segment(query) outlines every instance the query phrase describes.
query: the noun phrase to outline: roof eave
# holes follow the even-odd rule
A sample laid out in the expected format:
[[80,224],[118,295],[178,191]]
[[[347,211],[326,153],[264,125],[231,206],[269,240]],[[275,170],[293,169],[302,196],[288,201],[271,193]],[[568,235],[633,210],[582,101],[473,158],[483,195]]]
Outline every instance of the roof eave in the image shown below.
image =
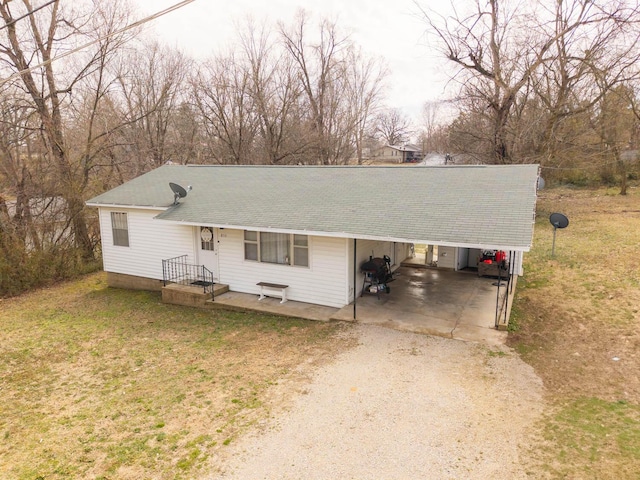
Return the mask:
[[426,244],[450,247],[471,248],[485,250],[495,250],[528,252],[532,246],[516,245],[490,244],[472,243],[461,243],[451,242],[433,239],[409,238],[389,236],[381,236],[362,234],[356,234],[344,232],[335,232],[302,230],[272,227],[261,227],[242,225],[225,224],[201,222],[185,221],[162,219],[156,217],[154,220],[171,223],[172,224],[190,226],[205,226],[223,229],[227,228],[239,230],[258,231],[276,233],[283,233],[338,238],[392,242],[401,243]]
[[106,203],[86,202],[85,205],[89,207],[103,208],[126,209],[139,209],[150,210],[163,211],[167,210],[171,206],[162,206],[142,205],[122,204]]

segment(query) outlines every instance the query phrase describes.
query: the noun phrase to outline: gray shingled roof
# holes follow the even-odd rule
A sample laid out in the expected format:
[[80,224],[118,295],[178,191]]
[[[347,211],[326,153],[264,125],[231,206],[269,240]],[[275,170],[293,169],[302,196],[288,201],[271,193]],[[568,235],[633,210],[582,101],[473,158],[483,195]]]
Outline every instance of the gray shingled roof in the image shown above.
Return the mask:
[[[187,166],[167,165],[143,175],[90,200],[87,204],[93,206],[112,206],[169,207],[156,217],[161,220],[227,227],[303,232],[351,238],[365,238],[528,251],[532,241],[538,165],[478,166],[442,166],[434,167],[412,166],[385,167],[277,166]],[[169,182],[192,186],[193,190],[174,207]]]

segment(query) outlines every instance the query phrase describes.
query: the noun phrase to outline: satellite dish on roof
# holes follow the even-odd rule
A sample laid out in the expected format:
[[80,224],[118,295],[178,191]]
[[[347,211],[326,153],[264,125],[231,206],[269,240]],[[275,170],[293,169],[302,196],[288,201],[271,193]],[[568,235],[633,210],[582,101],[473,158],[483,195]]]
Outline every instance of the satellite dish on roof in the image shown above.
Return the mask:
[[540,190],[544,189],[546,184],[545,179],[544,181],[543,177],[539,176],[538,178],[537,185],[537,189]]
[[175,183],[170,182],[169,185],[174,194],[174,200],[173,204],[175,205],[178,204],[178,200],[181,198],[185,198],[187,195],[187,193],[193,188],[189,185],[186,189],[179,185]]
[[556,231],[558,228],[562,229],[566,228],[569,224],[568,218],[564,215],[560,213],[552,213],[549,218],[550,223],[554,226],[553,234],[552,255],[553,257],[555,253],[555,245]]

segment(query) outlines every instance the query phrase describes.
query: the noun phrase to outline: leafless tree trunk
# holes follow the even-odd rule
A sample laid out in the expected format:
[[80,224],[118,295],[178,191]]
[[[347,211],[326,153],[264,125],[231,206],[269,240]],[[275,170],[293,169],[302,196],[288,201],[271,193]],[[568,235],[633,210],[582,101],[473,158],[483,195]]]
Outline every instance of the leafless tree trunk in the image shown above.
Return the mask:
[[[69,148],[64,121],[65,102],[71,100],[73,90],[88,77],[100,77],[113,51],[121,45],[124,35],[116,36],[112,34],[126,23],[126,11],[121,3],[100,4],[96,10],[82,10],[85,6],[64,8],[59,1],[44,9],[34,12],[30,0],[23,0],[15,3],[0,1],[0,15],[6,25],[0,43],[0,58],[15,72],[15,77],[30,98],[41,125],[41,133],[46,156],[55,164],[58,184],[58,193],[65,201],[75,244],[86,258],[93,257],[93,243],[90,237],[84,211],[84,194],[91,165],[84,149],[81,158],[75,160]],[[56,71],[54,62],[56,54],[62,49],[71,49],[87,37],[97,39],[96,48],[84,56],[85,61],[74,65],[67,63],[68,71],[63,75]],[[30,14],[20,22],[11,21],[24,13]],[[99,101],[101,93],[96,92],[94,108]],[[91,133],[86,146],[92,141]]]
[[427,101],[423,106],[422,112],[423,130],[421,136],[421,147],[423,154],[430,152],[435,152],[441,150],[442,146],[439,138],[437,137],[443,123],[442,121],[441,114],[443,105],[443,101]]
[[251,79],[248,72],[244,69],[234,53],[223,56],[215,57],[202,67],[192,82],[192,94],[201,119],[211,155],[216,162],[224,164],[254,164],[253,148],[256,135],[256,122],[251,91]]
[[124,98],[123,113],[130,123],[123,132],[135,153],[135,158],[131,160],[137,164],[136,174],[140,174],[161,165],[170,160],[179,163],[186,163],[194,149],[192,142],[195,137],[181,137],[187,141],[180,141],[180,134],[189,134],[180,130],[181,125],[177,123],[178,115],[188,113],[183,110],[187,94],[186,82],[191,68],[191,61],[179,51],[162,46],[156,42],[142,44],[140,49],[126,56],[122,61],[118,77],[121,92]]
[[589,87],[587,78],[598,81],[592,74],[595,70],[602,72],[609,52],[615,59],[607,64],[615,69],[609,81],[624,71],[623,65],[630,66],[629,59],[636,58],[637,34],[632,33],[637,26],[638,6],[623,1],[559,0],[552,9],[542,2],[514,3],[507,0],[488,0],[486,3],[476,0],[473,11],[461,12],[452,4],[455,14],[448,18],[423,10],[430,32],[435,36],[444,56],[458,67],[453,79],[460,84],[464,96],[473,99],[477,114],[488,111],[486,130],[493,163],[508,163],[514,161],[511,148],[520,125],[510,125],[517,120],[512,113],[518,104],[525,105],[534,87],[540,92],[546,90],[544,101],[549,112],[545,138],[550,138],[556,125],[574,109],[584,108],[584,102],[572,102],[572,96],[580,94],[579,87]]
[[634,114],[635,93],[631,87],[620,85],[603,96],[598,109],[599,113],[595,120],[596,124],[596,129],[599,133],[602,144],[602,150],[605,162],[612,164],[620,177],[620,195],[627,195],[627,183],[628,169],[633,162],[634,155],[628,155],[634,144],[640,124],[638,117]]
[[282,164],[296,162],[300,154],[306,151],[310,143],[310,139],[305,137],[304,132],[299,123],[300,115],[299,109],[300,99],[303,92],[301,84],[298,80],[292,59],[278,50],[278,45],[272,41],[264,24],[259,28],[250,20],[246,25],[246,29],[240,34],[242,53],[246,62],[246,67],[250,82],[249,90],[251,94],[257,124],[259,144],[256,150],[256,154],[261,163]]
[[385,79],[389,72],[379,59],[368,58],[354,48],[352,48],[347,59],[347,72],[348,100],[350,108],[350,121],[353,125],[353,134],[356,151],[357,164],[362,164],[363,158],[363,147],[367,138],[373,135],[375,127],[374,122],[376,116],[381,107],[381,103]]
[[309,38],[307,13],[300,11],[292,27],[279,26],[284,47],[294,62],[299,80],[305,95],[306,107],[310,113],[309,120],[316,145],[316,162],[322,164],[342,163],[348,159],[350,151],[348,147],[351,134],[345,115],[346,111],[344,103],[339,98],[346,86],[345,75],[345,53],[353,44],[345,37],[341,36],[335,23],[323,19],[319,26],[318,41],[311,43]]

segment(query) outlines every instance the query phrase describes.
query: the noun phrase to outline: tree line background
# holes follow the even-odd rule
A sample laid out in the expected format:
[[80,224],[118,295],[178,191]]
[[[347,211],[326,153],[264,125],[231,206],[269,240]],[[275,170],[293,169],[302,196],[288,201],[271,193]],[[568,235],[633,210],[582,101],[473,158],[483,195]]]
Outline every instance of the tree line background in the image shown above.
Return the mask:
[[430,49],[446,60],[451,74],[447,99],[425,104],[421,118],[410,118],[402,111],[384,104],[388,70],[381,59],[365,54],[331,19],[316,19],[301,10],[292,21],[269,24],[245,20],[239,24],[235,44],[198,62],[181,51],[142,37],[127,0],[47,1],[33,5],[30,0],[0,0],[0,210],[0,297],[97,267],[99,242],[96,212],[84,206],[86,199],[166,163],[257,164],[361,164],[376,146],[414,141],[425,152],[451,153],[457,163],[540,163],[546,180],[585,184],[602,182],[619,184],[624,194],[627,180],[637,176],[638,108],[638,4],[626,1],[587,0],[516,2],[509,0],[470,0],[453,4],[446,15],[415,5],[424,22]]

